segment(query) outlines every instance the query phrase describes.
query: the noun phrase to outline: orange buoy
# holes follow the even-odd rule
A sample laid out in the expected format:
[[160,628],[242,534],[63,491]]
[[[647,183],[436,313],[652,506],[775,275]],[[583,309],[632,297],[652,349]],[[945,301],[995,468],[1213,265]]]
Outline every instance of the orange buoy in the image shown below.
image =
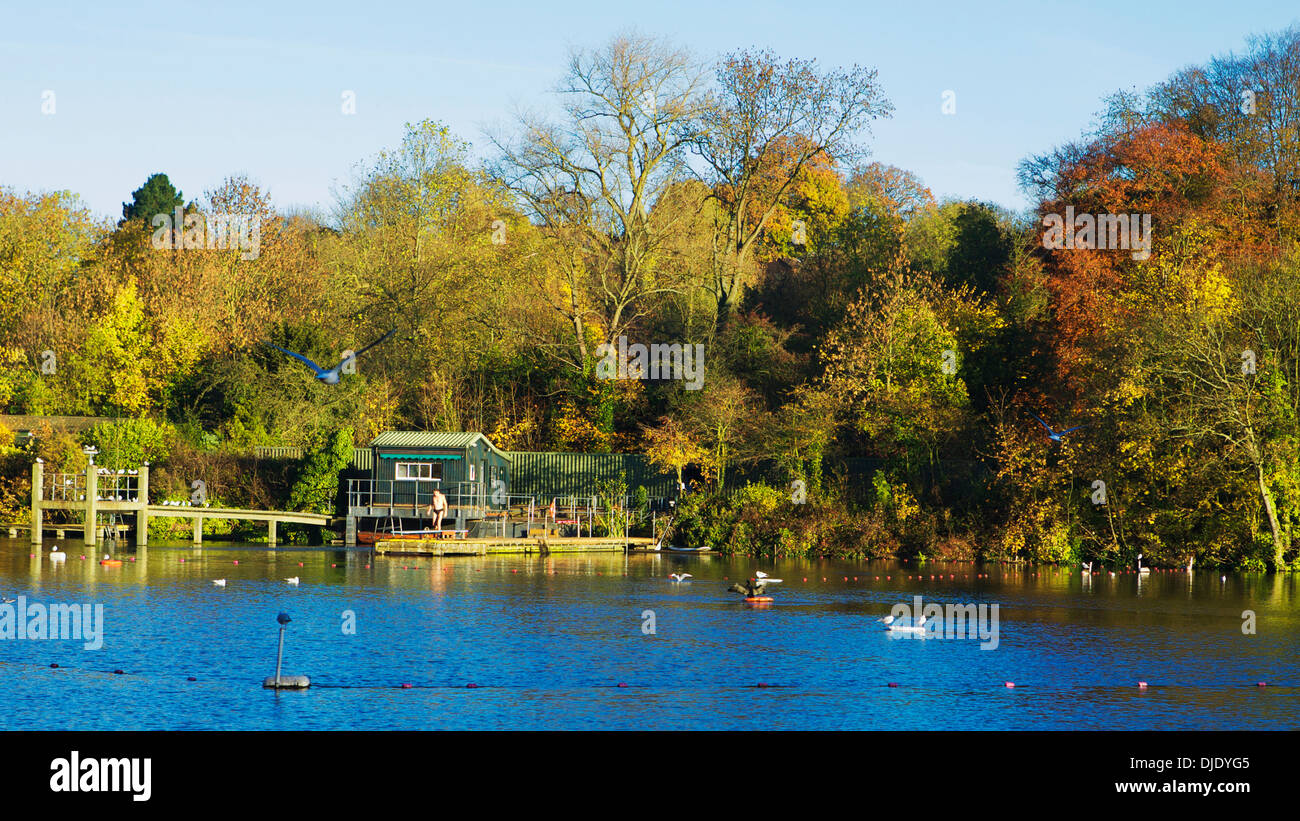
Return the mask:
[[124,563],[121,560],[111,559],[100,560],[100,564],[103,566],[120,566]]
[[745,597],[744,601],[754,603],[765,603],[774,601],[772,597],[764,596],[757,597]]

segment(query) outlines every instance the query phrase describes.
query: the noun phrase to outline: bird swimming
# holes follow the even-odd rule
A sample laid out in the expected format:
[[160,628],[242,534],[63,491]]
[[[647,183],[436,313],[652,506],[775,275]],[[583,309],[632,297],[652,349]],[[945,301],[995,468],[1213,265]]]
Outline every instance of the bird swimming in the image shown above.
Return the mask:
[[1083,563],[1082,569],[1083,575],[1090,575],[1092,571],[1092,562]]
[[1046,422],[1030,411],[1030,415],[1035,419],[1046,429],[1049,439],[1058,444],[1062,442],[1062,437],[1070,433],[1079,430],[1087,425],[1082,425],[1058,432],[1054,431]]
[[692,574],[686,573],[680,574],[670,574],[669,577],[671,579],[675,582],[682,582],[687,579],[692,578]]
[[343,366],[350,360],[354,360],[361,354],[387,340],[396,333],[395,327],[379,339],[358,350],[331,369],[325,369],[303,355],[296,353],[272,344],[270,346],[281,352],[286,354],[311,368],[314,372],[315,378],[326,384],[337,384],[340,380]]
[[5,596],[0,598],[0,603],[7,604],[12,604],[16,602],[15,599]]
[[784,580],[769,577],[764,571],[755,571],[755,576],[761,583],[780,583]]
[[1143,567],[1142,562],[1143,554],[1139,553],[1137,556],[1137,571],[1139,575],[1145,575],[1150,573],[1150,568]]
[[213,585],[222,587],[226,586],[226,579],[218,579],[213,581]]
[[298,576],[286,578],[283,580],[290,585],[294,586],[298,585],[300,580]]
[[908,626],[900,625],[892,623],[892,615],[891,620],[887,625],[887,629],[891,632],[908,633],[924,633],[926,620],[924,616],[921,616],[914,625]]

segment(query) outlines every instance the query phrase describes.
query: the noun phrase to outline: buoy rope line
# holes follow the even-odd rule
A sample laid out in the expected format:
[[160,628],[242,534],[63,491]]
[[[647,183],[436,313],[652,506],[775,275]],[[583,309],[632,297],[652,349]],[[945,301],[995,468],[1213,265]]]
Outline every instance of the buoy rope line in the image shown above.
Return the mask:
[[[1262,681],[1251,683],[1208,685],[1162,684],[1139,681],[1127,684],[1084,684],[1063,686],[1005,681],[999,684],[989,684],[990,689],[1028,689],[1036,692],[1071,693],[1086,691],[1112,691],[1131,690],[1148,691],[1265,689],[1288,695],[1298,685],[1269,683]],[[540,687],[522,684],[432,683],[399,682],[393,683],[329,683],[312,680],[312,689],[499,689],[518,690],[541,689],[554,691],[592,689],[660,689],[654,684],[618,682],[579,684],[571,686]],[[969,688],[954,689],[929,685],[916,685],[889,680],[854,690],[764,682],[749,684],[720,684],[708,689],[739,689],[762,688],[798,689],[816,693],[866,692],[879,687],[914,689],[935,692],[947,692],[957,695],[975,695],[985,690]],[[0,662],[2,667],[23,667],[30,670],[51,669],[71,674],[94,675],[124,675],[131,678],[159,682],[168,678],[153,674],[134,674],[119,668],[111,669],[69,666],[56,663],[41,665],[25,662]],[[199,677],[175,677],[190,682],[200,682]],[[681,690],[681,685],[668,685],[664,689]],[[221,683],[210,679],[206,683]]]

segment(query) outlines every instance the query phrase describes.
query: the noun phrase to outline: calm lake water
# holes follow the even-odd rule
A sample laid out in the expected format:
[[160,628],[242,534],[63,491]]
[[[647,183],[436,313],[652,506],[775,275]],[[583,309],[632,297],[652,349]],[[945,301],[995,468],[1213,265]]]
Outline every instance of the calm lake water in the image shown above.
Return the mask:
[[[75,640],[0,640],[4,701],[0,729],[869,729],[1291,729],[1300,728],[1300,623],[1294,577],[1169,573],[1082,576],[1079,570],[997,566],[786,561],[773,565],[711,556],[585,554],[544,557],[387,558],[363,551],[227,546],[151,546],[120,567],[104,567],[72,541],[69,560],[59,565],[21,541],[0,540],[0,593],[31,602],[104,604],[104,647],[91,652]],[[981,651],[979,640],[906,638],[886,633],[875,620],[916,596],[937,604],[999,604],[998,647]],[[260,686],[274,671],[279,611],[290,613],[283,673],[310,675],[308,691],[276,693]],[[725,589],[759,568],[783,579],[769,607],[747,605]],[[1242,635],[1244,610],[1257,614],[1257,634]],[[666,579],[674,571],[694,574],[687,584]],[[355,633],[345,633],[346,610],[355,615]],[[645,611],[653,611],[654,634],[645,634]],[[300,576],[297,588],[280,580]]]

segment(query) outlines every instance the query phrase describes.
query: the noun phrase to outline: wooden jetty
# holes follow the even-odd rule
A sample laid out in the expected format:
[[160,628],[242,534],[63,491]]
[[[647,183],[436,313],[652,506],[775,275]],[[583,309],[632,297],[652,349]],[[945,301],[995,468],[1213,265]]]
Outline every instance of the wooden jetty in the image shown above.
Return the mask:
[[[38,459],[32,466],[32,497],[29,530],[32,545],[40,545],[45,528],[43,517],[45,510],[66,510],[80,513],[84,523],[79,525],[52,525],[55,531],[81,529],[86,547],[94,546],[101,528],[97,518],[104,513],[133,520],[137,546],[146,546],[148,521],[151,517],[192,519],[192,544],[202,544],[202,521],[210,519],[262,521],[268,524],[268,545],[277,544],[277,523],[293,523],[326,526],[330,523],[329,515],[288,511],[263,511],[187,505],[158,505],[149,503],[149,467],[147,463],[136,470],[108,471],[91,463],[84,473],[45,475],[43,462]],[[125,525],[112,524],[119,534]]]
[[493,554],[535,554],[593,552],[619,552],[652,544],[653,540],[643,537],[619,538],[555,538],[488,538],[407,540],[380,540],[375,543],[375,552],[380,555],[447,556],[469,555],[482,556]]

